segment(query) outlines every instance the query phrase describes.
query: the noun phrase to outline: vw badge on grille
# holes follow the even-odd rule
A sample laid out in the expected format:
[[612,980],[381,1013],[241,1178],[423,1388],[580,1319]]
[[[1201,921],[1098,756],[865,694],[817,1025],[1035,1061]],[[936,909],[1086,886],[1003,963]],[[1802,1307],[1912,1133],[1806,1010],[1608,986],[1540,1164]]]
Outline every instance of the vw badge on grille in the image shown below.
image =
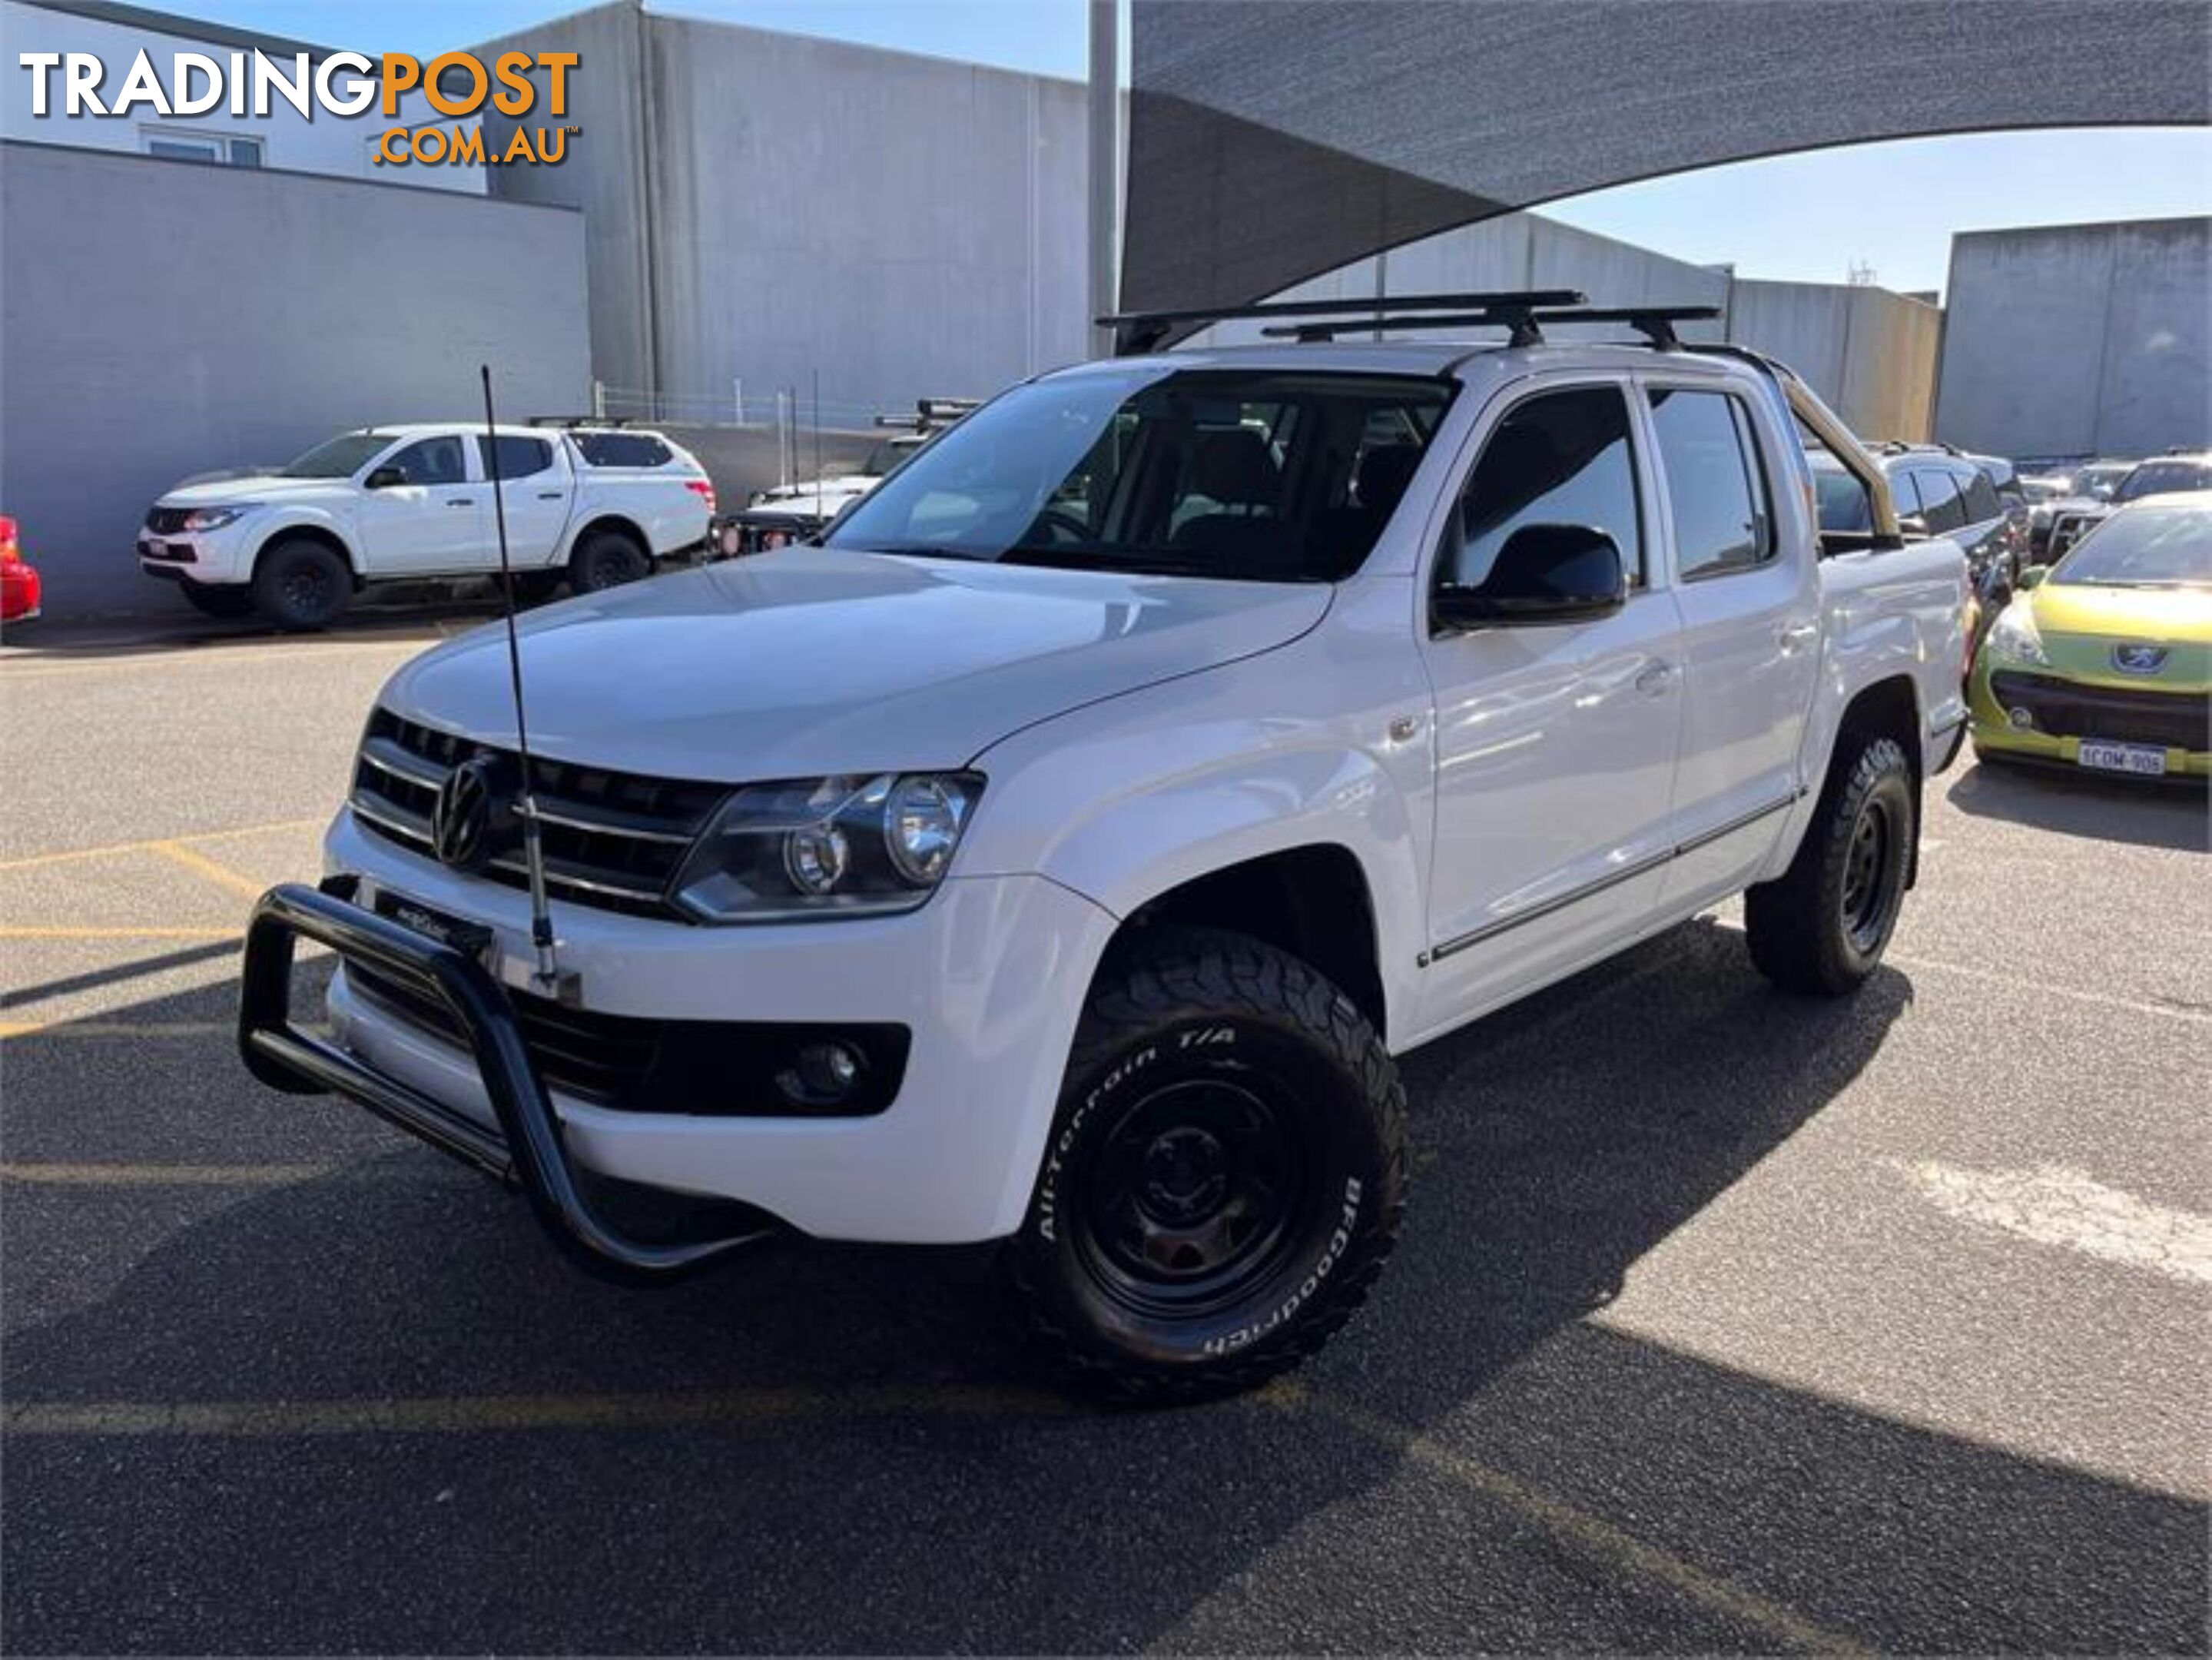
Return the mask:
[[2131,674],[2148,675],[2158,673],[2167,660],[2167,648],[2153,644],[2131,642],[2116,645],[2112,651],[2112,660],[2117,671]]
[[491,854],[495,820],[504,816],[498,797],[498,768],[491,757],[477,756],[454,767],[441,785],[432,812],[431,830],[434,849],[441,862],[463,870],[478,866]]

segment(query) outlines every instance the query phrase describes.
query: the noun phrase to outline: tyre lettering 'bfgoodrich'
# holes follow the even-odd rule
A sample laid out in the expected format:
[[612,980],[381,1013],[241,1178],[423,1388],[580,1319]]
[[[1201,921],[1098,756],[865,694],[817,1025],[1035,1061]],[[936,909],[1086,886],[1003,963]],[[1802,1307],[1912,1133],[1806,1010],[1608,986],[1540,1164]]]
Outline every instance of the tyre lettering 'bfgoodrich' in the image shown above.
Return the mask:
[[1387,1258],[1402,1210],[1406,1166],[1403,1093],[1379,1036],[1344,994],[1307,964],[1249,938],[1210,930],[1158,927],[1121,946],[1101,970],[1087,1003],[1024,1226],[1008,1247],[1009,1280],[1042,1359],[1076,1388],[1129,1403],[1203,1400],[1251,1387],[1298,1364],[1351,1316]]

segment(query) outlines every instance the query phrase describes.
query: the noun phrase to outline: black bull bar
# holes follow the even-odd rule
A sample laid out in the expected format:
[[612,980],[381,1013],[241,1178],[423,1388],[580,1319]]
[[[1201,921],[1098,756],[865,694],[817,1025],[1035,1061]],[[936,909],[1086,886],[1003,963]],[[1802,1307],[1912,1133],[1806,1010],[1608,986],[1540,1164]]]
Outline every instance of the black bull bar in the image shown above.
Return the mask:
[[[501,984],[473,954],[350,903],[358,884],[339,876],[319,889],[288,883],[265,892],[253,909],[246,935],[238,1042],[246,1066],[261,1083],[293,1094],[343,1094],[398,1128],[524,1193],[541,1225],[571,1259],[594,1273],[629,1280],[663,1280],[705,1266],[775,1236],[771,1227],[704,1241],[657,1244],[629,1237],[603,1218],[586,1195],[567,1151],[559,1121],[528,1050],[513,1006]],[[350,1053],[291,1025],[289,1004],[296,942],[308,940],[447,1008],[467,1038],[499,1127],[496,1131],[372,1068]]]

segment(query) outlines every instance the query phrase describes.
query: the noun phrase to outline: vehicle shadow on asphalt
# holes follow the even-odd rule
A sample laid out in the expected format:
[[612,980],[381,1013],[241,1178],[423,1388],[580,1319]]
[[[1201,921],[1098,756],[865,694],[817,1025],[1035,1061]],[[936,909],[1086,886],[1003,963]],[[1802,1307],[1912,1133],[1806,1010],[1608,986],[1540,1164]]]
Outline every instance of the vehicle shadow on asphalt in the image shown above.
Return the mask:
[[[1694,923],[1407,1060],[1418,1165],[1405,1237],[1372,1304],[1286,1392],[1200,1410],[1094,1413],[1020,1389],[1021,1360],[974,1255],[795,1246],[657,1293],[601,1286],[557,1259],[516,1201],[346,1108],[257,1089],[217,1037],[146,1061],[58,1037],[10,1045],[9,1158],[325,1162],[330,1171],[263,1188],[12,1190],[4,1217],[12,1326],[1,1371],[9,1409],[105,1403],[520,1400],[519,1426],[383,1431],[18,1436],[9,1447],[3,1633],[9,1650],[759,1651],[1776,1650],[1838,1639],[1884,1649],[2202,1651],[2204,1512],[2198,1506],[1899,1424],[1590,1324],[1634,1264],[1828,1104],[1866,1066],[1912,993],[1893,969],[1840,1004],[1778,998],[1749,970],[1735,933]],[[528,1427],[528,1402],[737,1394],[759,1409],[607,1426]],[[231,996],[218,987],[102,1018],[221,1021]]]
[[1948,788],[1948,800],[1964,812],[2078,837],[2192,852],[2212,852],[2212,799],[2203,781],[2158,784],[1978,762]]

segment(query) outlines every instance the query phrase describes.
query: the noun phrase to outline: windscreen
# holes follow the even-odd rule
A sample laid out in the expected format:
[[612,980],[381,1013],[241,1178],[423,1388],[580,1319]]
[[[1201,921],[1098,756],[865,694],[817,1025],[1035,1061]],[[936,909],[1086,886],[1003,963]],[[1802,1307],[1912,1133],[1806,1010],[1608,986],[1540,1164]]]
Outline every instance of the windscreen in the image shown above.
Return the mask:
[[2129,473],[2114,493],[2113,500],[2118,502],[2133,502],[2152,495],[2212,489],[2212,466],[2201,462],[2184,460],[2161,460],[2143,463]]
[[1453,393],[1451,382],[1422,378],[1330,374],[1165,369],[1156,364],[1051,378],[1014,389],[950,429],[838,520],[824,539],[836,548],[1060,567],[1274,581],[1335,581],[1358,569],[1396,507]]
[[2057,564],[2050,580],[2057,584],[2125,587],[2212,586],[2212,508],[2161,506],[2120,513],[2097,527]]
[[343,435],[316,447],[280,469],[276,476],[303,479],[350,477],[359,468],[395,441],[395,434],[370,432]]

